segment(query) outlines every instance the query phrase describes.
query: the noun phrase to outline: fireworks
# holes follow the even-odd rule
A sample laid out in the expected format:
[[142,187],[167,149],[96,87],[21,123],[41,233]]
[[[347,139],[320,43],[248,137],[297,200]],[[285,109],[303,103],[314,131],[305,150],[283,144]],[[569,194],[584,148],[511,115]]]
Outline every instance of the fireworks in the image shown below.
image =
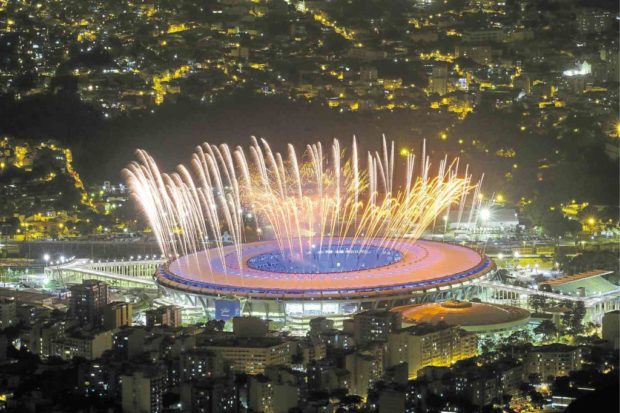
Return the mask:
[[181,165],[173,173],[161,173],[153,158],[142,150],[137,151],[138,159],[125,170],[132,191],[142,208],[163,253],[170,258],[203,251],[209,264],[214,253],[224,263],[224,245],[232,242],[239,268],[243,260],[242,245],[249,231],[272,234],[279,250],[273,252],[292,261],[303,261],[313,254],[335,251],[347,254],[363,254],[369,251],[389,251],[402,238],[418,239],[435,218],[455,206],[461,221],[465,203],[471,202],[469,221],[480,203],[478,195],[481,182],[473,183],[467,166],[460,175],[458,158],[450,161],[446,155],[439,163],[434,175],[431,171],[431,163],[424,144],[419,162],[414,154],[406,153],[403,182],[398,185],[394,177],[396,166],[394,142],[388,143],[384,137],[381,152],[369,152],[361,157],[354,137],[349,155],[336,139],[327,150],[319,143],[308,145],[300,155],[290,143],[286,155],[273,151],[266,141],[253,138],[248,148],[206,144],[197,147],[189,167]]

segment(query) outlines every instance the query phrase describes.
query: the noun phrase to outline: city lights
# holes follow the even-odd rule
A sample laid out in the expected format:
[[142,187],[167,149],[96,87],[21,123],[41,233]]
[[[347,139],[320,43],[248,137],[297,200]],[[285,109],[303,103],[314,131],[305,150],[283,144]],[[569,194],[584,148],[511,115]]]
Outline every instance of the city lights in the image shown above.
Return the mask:
[[262,0],[106,1],[102,0],[22,1],[0,0],[0,256],[0,411],[219,412],[329,412],[372,413],[619,411],[620,283],[618,276],[620,154],[618,5],[612,1]]

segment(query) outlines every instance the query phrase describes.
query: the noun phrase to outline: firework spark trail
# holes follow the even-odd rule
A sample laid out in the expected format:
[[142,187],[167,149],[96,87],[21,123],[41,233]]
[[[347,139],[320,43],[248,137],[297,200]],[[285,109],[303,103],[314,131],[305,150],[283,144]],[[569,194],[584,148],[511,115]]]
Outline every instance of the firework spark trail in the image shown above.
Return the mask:
[[262,225],[271,229],[281,254],[292,260],[303,260],[305,255],[336,249],[350,253],[350,246],[356,246],[355,254],[369,247],[392,248],[405,237],[415,240],[443,213],[449,212],[452,204],[458,204],[458,220],[460,224],[469,193],[473,191],[468,223],[474,219],[480,206],[480,181],[473,186],[468,164],[460,175],[458,158],[450,161],[446,155],[439,163],[436,175],[432,176],[430,159],[424,142],[419,164],[420,172],[416,177],[416,155],[407,154],[404,187],[394,187],[395,146],[383,136],[382,151],[368,152],[366,168],[362,167],[355,136],[352,145],[351,154],[346,158],[338,140],[334,140],[329,151],[324,151],[320,142],[308,146],[300,157],[292,144],[287,145],[287,157],[273,151],[266,140],[252,137],[248,157],[242,147],[217,146],[206,143],[197,147],[189,167],[180,166],[170,174],[160,172],[154,159],[143,150],[137,151],[138,161],[131,163],[125,171],[132,193],[141,206],[162,251],[169,258],[195,253],[204,254],[210,270],[212,265],[212,257],[216,257],[225,272],[230,268],[222,249],[226,242],[233,243],[237,268],[242,268],[242,244],[245,240],[245,212],[255,220],[256,230]]

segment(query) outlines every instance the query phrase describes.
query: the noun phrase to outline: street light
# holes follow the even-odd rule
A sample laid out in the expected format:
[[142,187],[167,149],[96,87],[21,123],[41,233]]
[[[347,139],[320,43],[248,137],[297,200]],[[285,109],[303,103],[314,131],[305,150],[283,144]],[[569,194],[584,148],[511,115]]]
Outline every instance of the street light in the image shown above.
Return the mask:
[[46,252],[43,256],[43,259],[47,266],[47,262],[48,263],[50,259],[50,255],[47,253]]
[[519,264],[520,252],[518,251],[513,251],[513,263],[515,271],[518,268]]

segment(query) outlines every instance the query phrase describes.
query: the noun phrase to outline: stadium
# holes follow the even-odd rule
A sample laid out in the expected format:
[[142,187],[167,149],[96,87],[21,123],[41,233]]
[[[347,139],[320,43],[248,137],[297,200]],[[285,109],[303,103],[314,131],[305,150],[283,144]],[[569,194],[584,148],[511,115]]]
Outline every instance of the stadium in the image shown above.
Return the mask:
[[276,248],[273,241],[243,244],[245,261],[240,269],[235,267],[234,253],[225,250],[225,258],[230,260],[227,273],[223,271],[218,259],[214,259],[210,270],[204,261],[205,256],[200,252],[176,259],[160,267],[155,276],[163,293],[174,301],[185,305],[204,308],[214,319],[225,319],[238,314],[259,316],[302,328],[312,317],[325,316],[338,321],[364,309],[390,307],[410,303],[434,292],[463,288],[494,269],[494,265],[490,259],[467,247],[425,240],[409,241],[401,240],[388,251],[372,251],[367,260],[347,259],[345,248],[325,256],[330,262],[322,264],[319,272],[303,272],[308,266],[286,265],[261,266],[256,263],[271,259]]

